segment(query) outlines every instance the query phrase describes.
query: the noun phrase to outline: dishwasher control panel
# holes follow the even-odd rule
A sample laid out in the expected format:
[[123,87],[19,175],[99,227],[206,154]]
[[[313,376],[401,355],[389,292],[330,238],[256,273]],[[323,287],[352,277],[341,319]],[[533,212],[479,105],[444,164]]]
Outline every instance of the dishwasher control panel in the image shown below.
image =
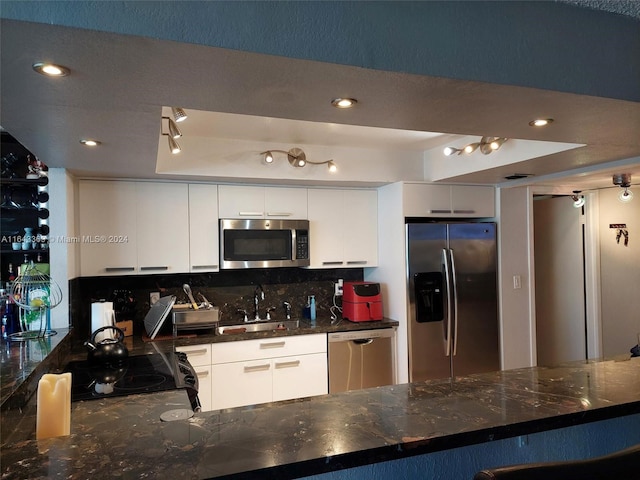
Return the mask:
[[362,330],[357,331],[337,332],[328,334],[328,341],[331,342],[346,341],[362,339],[375,338],[391,337],[395,334],[395,330],[392,328],[382,328],[384,329]]

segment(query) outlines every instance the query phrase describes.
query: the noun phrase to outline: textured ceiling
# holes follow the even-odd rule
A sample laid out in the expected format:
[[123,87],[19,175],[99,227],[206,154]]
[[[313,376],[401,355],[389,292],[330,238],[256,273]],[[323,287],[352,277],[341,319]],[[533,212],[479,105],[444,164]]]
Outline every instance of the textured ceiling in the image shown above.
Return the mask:
[[640,20],[640,1],[636,0],[559,0],[563,3],[573,4],[577,6],[600,10],[623,15],[635,18],[636,20]]

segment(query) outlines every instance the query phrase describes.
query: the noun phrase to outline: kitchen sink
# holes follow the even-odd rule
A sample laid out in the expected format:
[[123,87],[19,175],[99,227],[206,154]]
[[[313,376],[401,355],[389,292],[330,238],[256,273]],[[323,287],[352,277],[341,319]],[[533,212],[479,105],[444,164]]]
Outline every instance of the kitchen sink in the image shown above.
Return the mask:
[[296,329],[300,326],[300,320],[285,320],[283,321],[272,321],[249,323],[243,323],[234,325],[220,326],[218,328],[218,334],[230,334],[249,333],[269,331],[276,331]]

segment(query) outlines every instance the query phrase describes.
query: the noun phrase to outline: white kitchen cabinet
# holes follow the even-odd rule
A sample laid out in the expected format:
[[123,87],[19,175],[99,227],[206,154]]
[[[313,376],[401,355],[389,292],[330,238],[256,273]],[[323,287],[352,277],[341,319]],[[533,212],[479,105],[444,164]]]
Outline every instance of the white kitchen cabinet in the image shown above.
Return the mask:
[[323,394],[328,393],[327,366],[327,347],[325,334],[306,335],[217,343],[211,344],[212,364],[212,409],[220,409]]
[[136,182],[137,252],[138,272],[142,274],[165,273],[185,273],[189,271],[189,217],[188,188],[187,184],[171,183]]
[[308,205],[310,228],[310,246],[311,268],[375,267],[378,261],[377,242],[377,192],[373,190],[308,189]]
[[403,208],[405,217],[453,217],[476,218],[491,217],[495,216],[495,188],[490,186],[472,186],[411,183],[405,183],[403,187]]
[[135,205],[137,200],[135,183],[120,181],[79,181],[79,234],[78,238],[80,245],[80,271],[82,276],[123,275],[137,273],[137,237]]
[[214,272],[219,271],[219,233],[218,210],[218,186],[207,184],[189,184],[188,189],[189,217],[189,271],[194,273],[203,272]]
[[307,219],[307,189],[301,188],[242,186],[221,185],[218,190],[219,204],[219,218],[249,218],[260,219],[264,218],[285,219]]
[[217,205],[217,186],[173,183],[83,180],[79,182],[79,214],[80,268],[81,276],[89,276],[217,271],[219,263]]

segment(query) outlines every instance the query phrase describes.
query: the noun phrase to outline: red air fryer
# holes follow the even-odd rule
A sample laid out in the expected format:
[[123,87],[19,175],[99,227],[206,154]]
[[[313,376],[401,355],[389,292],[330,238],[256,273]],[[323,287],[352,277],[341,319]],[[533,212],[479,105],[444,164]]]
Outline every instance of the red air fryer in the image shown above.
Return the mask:
[[343,310],[342,314],[343,318],[354,322],[375,321],[383,320],[383,314],[382,301],[379,283],[361,282],[344,282],[343,289],[343,299],[342,306]]

